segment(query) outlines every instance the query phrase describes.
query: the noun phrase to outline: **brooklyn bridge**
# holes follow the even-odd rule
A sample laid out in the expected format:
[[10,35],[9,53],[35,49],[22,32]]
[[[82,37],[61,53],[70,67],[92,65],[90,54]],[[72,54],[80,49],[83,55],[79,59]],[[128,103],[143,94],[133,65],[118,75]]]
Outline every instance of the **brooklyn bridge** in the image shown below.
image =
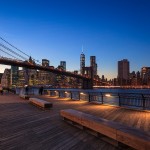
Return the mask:
[[82,85],[82,87],[80,88],[87,89],[92,89],[93,87],[93,82],[97,82],[96,81],[93,77],[92,79],[92,68],[91,71],[91,76],[87,76],[79,74],[72,73],[72,72],[59,69],[53,68],[55,67],[46,66],[42,66],[39,62],[39,61],[35,59],[13,45],[9,42],[4,39],[5,38],[0,37],[0,64],[7,65],[22,67],[24,67],[30,69],[40,70],[54,73],[54,74],[67,76],[68,77],[72,77],[77,79],[81,81]]

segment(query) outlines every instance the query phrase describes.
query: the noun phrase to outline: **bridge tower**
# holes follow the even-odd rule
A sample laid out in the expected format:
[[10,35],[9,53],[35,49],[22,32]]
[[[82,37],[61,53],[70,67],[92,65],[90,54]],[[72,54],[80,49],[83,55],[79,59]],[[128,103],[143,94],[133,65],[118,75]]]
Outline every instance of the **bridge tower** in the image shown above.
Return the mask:
[[86,79],[87,78],[83,79],[82,88],[83,89],[93,89],[93,70],[92,66],[90,70],[91,74],[90,72],[90,78]]
[[93,89],[93,78],[89,79],[83,79],[82,85],[82,89]]

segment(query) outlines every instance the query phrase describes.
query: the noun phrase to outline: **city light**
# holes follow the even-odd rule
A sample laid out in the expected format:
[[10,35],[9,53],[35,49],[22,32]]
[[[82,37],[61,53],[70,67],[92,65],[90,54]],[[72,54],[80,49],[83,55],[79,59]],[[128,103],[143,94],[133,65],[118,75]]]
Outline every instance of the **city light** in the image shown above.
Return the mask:
[[83,95],[85,94],[81,92],[80,94]]
[[105,94],[106,97],[111,97],[111,95],[109,94]]

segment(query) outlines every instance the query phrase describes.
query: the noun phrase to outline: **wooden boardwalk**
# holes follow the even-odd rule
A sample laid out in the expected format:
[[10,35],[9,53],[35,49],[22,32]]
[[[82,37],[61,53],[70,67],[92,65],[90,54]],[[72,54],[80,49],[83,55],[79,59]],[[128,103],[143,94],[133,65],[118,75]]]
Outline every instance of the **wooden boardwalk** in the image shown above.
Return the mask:
[[62,150],[113,150],[118,149],[113,146],[99,139],[86,132],[68,124],[62,120],[59,114],[60,110],[70,108],[78,110],[104,118],[110,120],[134,127],[147,132],[150,136],[150,112],[145,112],[126,109],[108,106],[91,104],[83,101],[76,101],[64,99],[51,98],[47,96],[43,96],[41,98],[53,103],[53,107],[49,110],[42,110],[30,104],[28,104],[28,100],[24,100],[20,98],[16,95],[0,95],[0,150]]

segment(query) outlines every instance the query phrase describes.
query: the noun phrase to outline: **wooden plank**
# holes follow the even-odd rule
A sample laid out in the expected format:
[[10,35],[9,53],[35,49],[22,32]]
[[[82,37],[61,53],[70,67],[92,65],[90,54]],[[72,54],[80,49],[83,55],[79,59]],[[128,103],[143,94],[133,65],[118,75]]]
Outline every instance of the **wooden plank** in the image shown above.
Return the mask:
[[83,126],[106,136],[122,143],[139,150],[149,150],[150,148],[150,139],[149,135],[144,132],[140,131],[141,130],[134,129],[130,127],[125,126],[118,123],[114,122],[104,119],[93,116],[76,110],[71,109],[67,109],[65,110],[61,110],[60,113],[61,116],[77,123]]
[[[122,108],[111,107],[109,106],[89,104],[90,103],[79,101],[74,101],[48,97],[50,96],[38,96],[36,97],[45,100],[54,104],[55,106],[52,111],[41,111],[35,108],[30,105],[28,105],[28,101],[21,101],[18,95],[10,94],[6,95],[0,95],[0,150],[11,149],[34,149],[38,150],[45,149],[66,149],[64,150],[70,149],[74,150],[79,149],[88,149],[93,150],[97,149],[110,150],[118,150],[110,144],[105,142],[99,138],[97,138],[83,131],[73,127],[63,122],[60,118],[59,114],[60,110],[69,108],[78,110],[99,117],[111,120],[131,126],[146,132],[150,134],[150,113],[144,112],[136,113],[137,111],[133,111]],[[141,121],[137,122],[141,125],[136,126],[138,116]],[[146,120],[144,119],[146,115]],[[146,122],[142,124],[145,120]]]

